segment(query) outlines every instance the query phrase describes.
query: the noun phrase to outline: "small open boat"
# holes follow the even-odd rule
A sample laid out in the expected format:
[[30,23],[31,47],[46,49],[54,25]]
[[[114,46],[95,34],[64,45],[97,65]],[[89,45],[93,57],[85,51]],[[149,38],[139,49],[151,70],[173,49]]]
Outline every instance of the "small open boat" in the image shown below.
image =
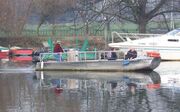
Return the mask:
[[0,59],[7,58],[8,58],[9,52],[9,50],[0,50]]
[[0,59],[8,58],[9,53],[9,49],[5,47],[0,46]]
[[[134,71],[147,70],[151,71],[158,67],[161,61],[161,57],[160,57],[159,53],[151,52],[153,53],[148,52],[145,56],[138,57],[134,59],[130,60],[126,60],[117,58],[116,60],[110,60],[102,58],[102,55],[100,54],[106,54],[112,51],[93,51],[89,52],[85,51],[87,52],[60,53],[61,54],[53,53],[42,53],[40,56],[40,62],[37,62],[36,66],[36,70],[39,71]],[[56,59],[57,56],[59,56],[59,60],[57,61],[52,60],[53,55]],[[95,59],[85,59],[91,54],[94,58]],[[47,60],[48,55],[51,56],[51,61]],[[119,54],[118,52],[115,53]],[[67,56],[66,58],[64,57]],[[46,56],[46,60],[45,58]]]
[[33,51],[32,49],[11,49],[10,51],[10,55],[17,56],[28,56],[32,55]]
[[11,47],[9,53],[10,56],[31,56],[33,53],[33,49],[25,48],[15,47]]

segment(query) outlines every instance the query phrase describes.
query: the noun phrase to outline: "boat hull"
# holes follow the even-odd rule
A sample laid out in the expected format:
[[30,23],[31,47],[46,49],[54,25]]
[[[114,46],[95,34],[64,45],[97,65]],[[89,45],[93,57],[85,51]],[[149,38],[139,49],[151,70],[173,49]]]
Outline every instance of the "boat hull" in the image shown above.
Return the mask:
[[139,47],[135,48],[138,50],[142,50],[147,52],[150,51],[155,51],[159,53],[161,57],[161,60],[166,61],[180,61],[180,49],[179,48],[177,49],[171,49],[169,48],[165,49],[167,48],[162,49],[158,48],[154,49],[156,48],[137,48]]
[[18,62],[27,61],[31,62],[32,60],[32,56],[14,56],[9,59],[13,62]]
[[33,50],[31,49],[14,49],[10,50],[10,55],[15,56],[29,56],[33,54]]
[[159,50],[159,52],[161,56],[162,60],[167,61],[180,61],[180,49],[178,50],[168,50],[170,51]]
[[156,58],[150,57],[143,59],[136,59],[130,60],[128,64],[123,64],[124,60],[97,60],[73,62],[38,62],[36,65],[36,71],[136,71],[147,70],[151,71],[158,67],[161,61],[161,58],[159,57]]
[[8,50],[0,50],[0,59],[8,58],[9,52]]

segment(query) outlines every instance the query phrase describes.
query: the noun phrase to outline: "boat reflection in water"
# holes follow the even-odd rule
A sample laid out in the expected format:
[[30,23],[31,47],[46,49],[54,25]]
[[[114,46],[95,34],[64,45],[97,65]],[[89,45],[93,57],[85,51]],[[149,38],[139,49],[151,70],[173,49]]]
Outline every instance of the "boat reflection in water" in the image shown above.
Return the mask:
[[[180,88],[180,86],[175,87],[164,85],[169,82],[165,82],[163,76],[169,76],[161,73],[153,72],[143,73],[131,72],[127,73],[113,72],[104,72],[106,73],[98,72],[35,72],[25,72],[1,73],[0,78],[0,100],[1,98],[0,112],[135,112],[133,111],[141,112],[145,112],[149,111],[156,112],[180,112],[179,104],[180,98],[180,93],[174,88]],[[177,77],[175,81],[180,81]],[[179,76],[178,75],[174,75],[174,78]],[[176,84],[174,80],[172,85]],[[169,74],[173,77],[173,75]]]
[[[94,84],[102,85],[106,85],[107,88],[106,88],[103,86],[105,89],[114,89],[118,85],[124,88],[126,88],[129,86],[135,86],[136,88],[136,89],[155,88],[159,86],[160,86],[160,77],[158,73],[154,71],[144,73],[140,72],[127,72],[129,73],[121,72],[79,72],[51,72],[46,71],[42,72],[36,72],[36,74],[37,78],[41,80],[42,84],[42,86],[49,86],[53,87],[60,86],[64,88],[65,89],[73,89],[71,88],[79,89],[84,85],[87,86],[82,88],[84,88],[88,87],[86,83],[86,82],[91,81],[89,82],[93,81]],[[108,88],[108,84],[112,86],[112,88]],[[99,80],[96,82],[94,82],[94,80]],[[123,88],[117,88],[119,90]],[[83,85],[82,84],[83,81]]]
[[114,73],[107,72],[103,73],[101,72],[37,72],[36,78],[40,80],[40,84],[43,90],[52,90],[56,94],[60,95],[59,98],[54,101],[59,105],[55,108],[67,109],[63,111],[68,111],[68,109],[66,106],[69,106],[69,109],[75,110],[79,112],[84,112],[88,111],[93,112],[104,112],[108,110],[108,112],[116,111],[121,110],[127,111],[127,112],[136,110],[138,108],[146,110],[152,110],[147,106],[152,104],[150,101],[148,105],[149,98],[146,92],[148,89],[154,90],[159,88],[161,80],[159,74],[153,71],[148,73],[128,73],[112,72]]
[[35,72],[33,63],[28,63],[10,62],[12,61],[4,62],[0,61],[0,112],[135,112],[179,112],[180,110],[180,68],[179,70],[180,62],[162,62],[160,66],[155,70],[158,72],[147,72],[143,73],[133,72],[90,72],[42,72]]

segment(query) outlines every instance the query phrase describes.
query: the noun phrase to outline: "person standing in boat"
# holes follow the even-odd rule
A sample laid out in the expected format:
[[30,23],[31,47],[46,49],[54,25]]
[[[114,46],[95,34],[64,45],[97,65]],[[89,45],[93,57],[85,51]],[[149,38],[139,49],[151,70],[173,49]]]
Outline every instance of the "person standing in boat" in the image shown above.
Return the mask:
[[57,41],[54,46],[54,53],[58,53],[54,55],[55,59],[58,61],[62,61],[61,53],[63,53],[64,52],[60,44],[60,41]]
[[64,52],[60,44],[60,41],[57,41],[55,44],[54,49],[54,53]]
[[137,51],[133,48],[131,48],[127,53],[125,56],[125,60],[129,59],[133,59],[137,57]]

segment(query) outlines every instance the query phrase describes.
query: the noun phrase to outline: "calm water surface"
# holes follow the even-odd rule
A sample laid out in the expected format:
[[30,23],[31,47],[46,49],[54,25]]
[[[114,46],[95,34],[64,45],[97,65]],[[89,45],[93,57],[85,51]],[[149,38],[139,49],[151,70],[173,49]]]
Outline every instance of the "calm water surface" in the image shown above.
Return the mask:
[[33,64],[21,63],[13,63],[9,62],[3,63],[1,61],[0,66],[0,112],[180,112],[180,62],[162,62],[160,66],[152,72],[136,73],[124,73],[114,72],[116,73],[108,72],[42,72],[35,72]]

